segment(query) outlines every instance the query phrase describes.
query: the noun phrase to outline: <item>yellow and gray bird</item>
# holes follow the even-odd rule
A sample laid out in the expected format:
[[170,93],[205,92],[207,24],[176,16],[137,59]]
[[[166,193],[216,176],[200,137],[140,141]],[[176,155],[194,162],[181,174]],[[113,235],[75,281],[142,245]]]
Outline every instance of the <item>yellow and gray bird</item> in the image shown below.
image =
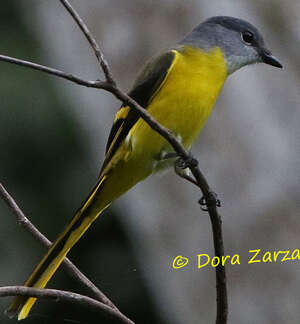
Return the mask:
[[[151,114],[156,120],[177,136],[186,149],[190,149],[210,114],[227,77],[234,72],[244,66],[261,62],[281,68],[282,66],[266,47],[263,38],[258,30],[252,24],[240,19],[223,16],[211,17],[199,25],[183,38],[184,39],[148,62],[137,78],[129,95]],[[69,251],[104,210],[116,199],[127,191],[137,183],[158,171],[174,164],[174,151],[168,142],[151,128],[139,115],[136,111],[123,104],[116,115],[108,139],[105,158],[97,183],[86,200],[77,212],[69,224],[51,247],[25,284],[25,286],[43,288],[53,275]],[[13,314],[19,313],[18,320],[25,319],[37,298],[17,296],[7,312]]]

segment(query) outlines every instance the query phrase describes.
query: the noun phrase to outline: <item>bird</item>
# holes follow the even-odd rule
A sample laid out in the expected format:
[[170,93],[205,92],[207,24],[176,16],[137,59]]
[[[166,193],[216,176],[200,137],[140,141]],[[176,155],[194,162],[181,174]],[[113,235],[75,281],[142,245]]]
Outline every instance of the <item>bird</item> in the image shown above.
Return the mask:
[[[141,71],[128,94],[132,98],[163,126],[170,130],[188,151],[201,131],[213,108],[227,77],[242,67],[256,63],[265,63],[282,69],[281,63],[266,46],[263,37],[256,27],[244,20],[227,16],[215,16],[208,19],[198,25],[179,42],[161,53],[150,60]],[[69,251],[83,235],[90,226],[109,205],[135,185],[150,175],[174,165],[175,161],[174,152],[171,145],[145,122],[135,110],[123,103],[117,112],[107,141],[105,157],[97,182],[88,197],[77,211],[71,221],[53,244],[24,285],[28,287],[44,288],[54,274]],[[17,315],[19,320],[26,318],[37,298],[22,296],[16,296],[8,310],[8,314]]]

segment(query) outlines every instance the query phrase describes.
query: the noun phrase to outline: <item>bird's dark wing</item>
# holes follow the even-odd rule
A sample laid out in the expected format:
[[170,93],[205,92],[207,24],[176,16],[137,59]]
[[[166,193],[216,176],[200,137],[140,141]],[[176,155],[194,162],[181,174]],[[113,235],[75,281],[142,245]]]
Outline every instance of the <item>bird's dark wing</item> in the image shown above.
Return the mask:
[[[128,94],[132,98],[140,105],[147,110],[148,106],[157,90],[158,90],[165,79],[174,61],[176,55],[176,51],[169,51],[150,61],[141,72],[136,80],[132,89]],[[101,173],[110,161],[131,129],[139,119],[139,116],[137,112],[129,107],[122,105],[116,115],[114,122],[109,135],[106,147],[106,156],[101,171]]]

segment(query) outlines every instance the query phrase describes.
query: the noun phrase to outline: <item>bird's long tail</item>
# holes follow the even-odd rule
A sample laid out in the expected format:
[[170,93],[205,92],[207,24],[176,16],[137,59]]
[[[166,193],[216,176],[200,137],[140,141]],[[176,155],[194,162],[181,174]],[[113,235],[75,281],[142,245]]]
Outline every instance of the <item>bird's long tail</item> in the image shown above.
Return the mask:
[[[86,231],[93,222],[102,212],[107,207],[108,207],[111,201],[106,199],[101,199],[101,192],[106,180],[106,176],[99,179],[99,181],[83,205],[77,212],[71,222],[64,231],[53,244],[42,260],[37,266],[25,284],[26,287],[44,288],[62,262],[69,251],[76,243]],[[19,312],[18,319],[20,320],[26,318],[35,302],[37,298],[22,296],[16,296],[7,312],[9,315],[13,316]]]

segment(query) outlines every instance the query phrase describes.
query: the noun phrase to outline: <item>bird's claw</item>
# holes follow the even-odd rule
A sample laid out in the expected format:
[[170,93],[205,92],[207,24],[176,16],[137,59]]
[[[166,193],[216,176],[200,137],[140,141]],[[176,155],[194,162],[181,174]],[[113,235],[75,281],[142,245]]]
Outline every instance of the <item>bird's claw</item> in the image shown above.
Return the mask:
[[217,198],[217,194],[211,191],[208,195],[208,199],[207,200],[204,196],[200,198],[200,199],[198,202],[200,205],[201,210],[206,211],[208,211],[208,207],[213,207],[213,206],[217,207],[221,207],[221,201]]
[[198,162],[191,154],[188,159],[184,160],[184,159],[180,157],[175,161],[176,167],[180,168],[178,169],[183,169],[196,167],[198,166]]

